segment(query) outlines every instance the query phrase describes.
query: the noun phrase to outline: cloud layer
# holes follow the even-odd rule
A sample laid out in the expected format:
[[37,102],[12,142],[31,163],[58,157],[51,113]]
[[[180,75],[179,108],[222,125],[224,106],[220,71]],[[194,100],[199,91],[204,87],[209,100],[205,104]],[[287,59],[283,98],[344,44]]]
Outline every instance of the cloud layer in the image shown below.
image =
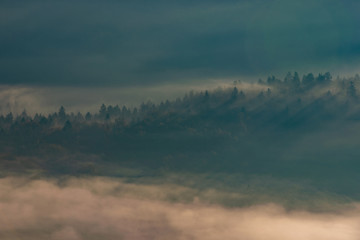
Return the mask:
[[331,70],[336,73],[344,67],[355,72],[360,51],[359,45],[360,33],[356,23],[360,21],[356,10],[359,6],[357,1],[350,0],[312,1],[265,0],[249,1],[168,1],[158,0],[149,2],[141,0],[129,2],[109,1],[55,1],[33,0],[31,1],[1,1],[0,6],[0,83],[9,84],[84,86],[94,85],[98,86],[127,85],[198,81],[216,77],[234,77],[282,72],[292,70],[318,71]]
[[[355,204],[351,209],[329,213],[313,213],[301,211],[286,212],[281,206],[270,204],[245,208],[225,208],[219,205],[211,205],[200,202],[196,198],[190,203],[165,201],[162,196],[170,189],[163,186],[157,185],[150,186],[135,184],[128,184],[118,180],[102,178],[68,179],[63,181],[45,180],[31,180],[13,177],[0,179],[0,238],[5,240],[22,239],[52,240],[63,239],[75,240],[88,239],[182,239],[232,239],[269,240],[282,239],[351,240],[359,239],[360,210]],[[171,189],[181,195],[181,187],[172,186]]]

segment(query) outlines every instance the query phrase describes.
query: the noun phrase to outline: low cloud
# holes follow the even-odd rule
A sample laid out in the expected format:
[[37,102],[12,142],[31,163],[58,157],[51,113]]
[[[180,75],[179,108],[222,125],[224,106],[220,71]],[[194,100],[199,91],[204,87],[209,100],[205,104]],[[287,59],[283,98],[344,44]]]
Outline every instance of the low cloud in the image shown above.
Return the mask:
[[[0,180],[0,238],[4,240],[17,239],[49,239],[53,240],[62,239],[78,240],[85,239],[212,239],[241,239],[258,240],[287,239],[346,240],[359,239],[360,209],[355,203],[351,209],[327,213],[314,213],[303,211],[287,211],[281,206],[274,204],[268,204],[244,208],[226,208],[220,205],[206,204],[194,197],[193,202],[176,202],[164,200],[163,195],[170,188],[159,185],[150,186],[138,184],[130,184],[119,180],[104,178],[73,178],[62,181],[46,180],[30,180],[22,178],[7,177]],[[180,187],[172,186],[173,191],[181,190],[177,194],[183,193]]]

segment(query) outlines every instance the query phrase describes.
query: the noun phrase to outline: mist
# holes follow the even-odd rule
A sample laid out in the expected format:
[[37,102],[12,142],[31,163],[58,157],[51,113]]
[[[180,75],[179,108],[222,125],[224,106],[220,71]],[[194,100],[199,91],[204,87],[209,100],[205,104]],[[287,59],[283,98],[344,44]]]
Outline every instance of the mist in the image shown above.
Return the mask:
[[358,203],[353,203],[346,209],[339,210],[335,213],[315,213],[303,211],[287,211],[276,203],[242,208],[227,208],[217,204],[207,204],[198,200],[197,196],[193,194],[193,201],[187,203],[166,201],[162,197],[171,191],[173,195],[181,197],[185,190],[180,186],[174,186],[169,187],[156,185],[151,186],[139,184],[132,185],[117,179],[97,178],[72,178],[64,179],[60,182],[54,179],[36,180],[12,177],[0,179],[0,209],[2,213],[0,217],[0,237],[5,240],[26,238],[27,239],[68,239],[72,240],[105,238],[107,239],[217,239],[221,236],[227,239],[247,239],[258,240],[269,239],[350,240],[359,238],[359,208]]

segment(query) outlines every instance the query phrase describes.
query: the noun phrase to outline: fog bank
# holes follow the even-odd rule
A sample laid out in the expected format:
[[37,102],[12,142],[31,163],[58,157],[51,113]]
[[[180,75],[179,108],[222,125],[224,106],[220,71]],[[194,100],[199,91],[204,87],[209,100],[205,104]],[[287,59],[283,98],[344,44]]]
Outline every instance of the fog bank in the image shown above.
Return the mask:
[[154,185],[150,187],[138,184],[130,184],[117,180],[106,178],[74,178],[56,182],[52,180],[30,180],[12,177],[0,179],[0,238],[5,240],[22,239],[52,240],[63,239],[73,240],[90,239],[210,239],[233,239],[268,240],[283,239],[346,240],[359,239],[360,209],[356,203],[350,209],[328,213],[313,213],[302,211],[286,211],[280,206],[273,203],[258,206],[243,208],[226,208],[222,206],[203,203],[196,198],[190,203],[166,201],[162,197],[166,188]]

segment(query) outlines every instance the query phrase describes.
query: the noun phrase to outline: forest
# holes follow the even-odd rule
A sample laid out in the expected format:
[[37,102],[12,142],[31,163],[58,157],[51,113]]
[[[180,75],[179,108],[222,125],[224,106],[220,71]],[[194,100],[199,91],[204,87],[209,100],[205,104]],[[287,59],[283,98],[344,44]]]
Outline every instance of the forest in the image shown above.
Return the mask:
[[29,117],[24,109],[24,113],[17,115],[10,113],[0,116],[0,129],[1,175],[24,173],[48,175],[89,175],[121,177],[129,173],[120,169],[138,169],[134,177],[173,172],[241,174],[245,176],[270,176],[277,179],[289,179],[296,182],[305,182],[313,187],[340,194],[344,194],[355,198],[360,197],[357,190],[360,178],[358,171],[360,164],[357,160],[360,156],[360,100],[356,88],[360,83],[360,76],[333,79],[330,73],[314,75],[310,73],[301,77],[296,73],[288,73],[283,80],[273,76],[251,84],[238,81],[233,82],[231,87],[190,93],[173,101],[166,100],[157,104],[148,101],[135,108],[124,106],[102,105],[97,113],[68,113],[62,105],[58,111],[46,116],[39,113]]

